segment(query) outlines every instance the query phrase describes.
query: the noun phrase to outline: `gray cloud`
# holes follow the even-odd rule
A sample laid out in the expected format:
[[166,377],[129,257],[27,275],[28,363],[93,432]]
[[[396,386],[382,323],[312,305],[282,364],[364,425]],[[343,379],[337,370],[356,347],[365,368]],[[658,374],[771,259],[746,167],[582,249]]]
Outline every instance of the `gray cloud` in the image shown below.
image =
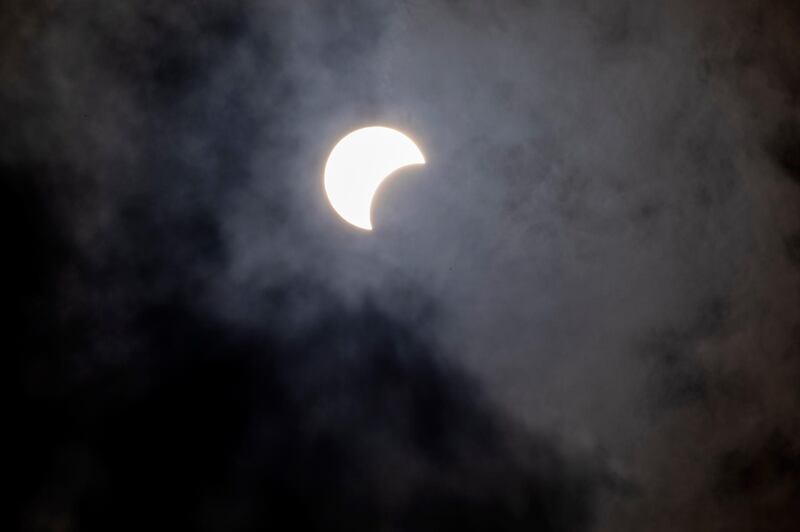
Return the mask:
[[[264,330],[290,344],[315,333],[333,308],[347,317],[370,311],[423,337],[424,353],[472,374],[496,415],[550,444],[581,449],[634,491],[615,489],[601,496],[598,530],[752,529],[771,512],[776,530],[791,529],[797,494],[790,489],[800,436],[795,425],[800,273],[797,268],[798,202],[798,11],[790,2],[743,1],[658,4],[626,2],[319,2],[145,3],[105,6],[91,1],[11,7],[3,44],[0,118],[16,130],[0,143],[3,167],[30,169],[72,257],[54,266],[59,319],[76,320],[87,344],[68,358],[79,383],[124,364],[135,364],[148,340],[139,323],[143,310],[175,299],[234,336]],[[410,133],[421,144],[429,163],[389,181],[376,197],[374,234],[353,233],[333,216],[320,192],[320,172],[329,148],[344,132],[369,123],[388,123]],[[520,464],[516,456],[484,470],[470,468],[479,459],[464,459],[425,486],[423,499],[443,501],[453,492],[466,502],[487,485],[510,509],[519,491],[498,480]],[[355,377],[366,369],[337,357],[302,362],[287,379],[344,401],[353,400],[346,389],[327,390],[323,375],[342,365]],[[376,443],[375,455],[412,460]],[[575,504],[590,516],[594,491]],[[553,528],[588,526],[590,517]],[[332,418],[357,424],[358,413]],[[455,479],[474,474],[460,492]],[[743,496],[760,502],[756,508],[740,504]]]

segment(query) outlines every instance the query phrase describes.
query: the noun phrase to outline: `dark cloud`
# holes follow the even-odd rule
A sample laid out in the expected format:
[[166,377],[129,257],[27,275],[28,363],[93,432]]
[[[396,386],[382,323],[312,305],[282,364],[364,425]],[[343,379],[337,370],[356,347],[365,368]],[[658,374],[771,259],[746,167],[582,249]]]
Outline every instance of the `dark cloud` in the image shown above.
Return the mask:
[[[8,530],[261,529],[289,526],[303,530],[792,530],[797,518],[798,394],[798,203],[798,15],[796,2],[495,2],[104,2],[5,2],[0,19],[0,189],[7,309],[2,379],[10,412],[3,473],[14,488]],[[429,164],[386,183],[375,202],[375,233],[354,233],[337,221],[319,193],[319,175],[328,149],[347,129],[383,121],[408,131],[422,146]]]
[[752,509],[743,526],[756,529],[768,522],[771,529],[778,530],[792,530],[796,525],[796,509],[800,499],[800,491],[797,484],[797,479],[800,474],[800,452],[793,437],[783,433],[779,430],[765,432],[764,437],[746,447],[726,452],[718,460],[716,493],[721,500],[746,505]]
[[776,163],[786,176],[796,182],[800,182],[800,123],[792,121],[786,121],[780,123],[767,146],[768,151]]
[[786,253],[790,260],[797,263],[800,263],[800,231],[799,231],[785,238]]
[[657,413],[662,409],[671,409],[706,400],[708,396],[708,371],[697,359],[694,352],[702,341],[717,334],[730,313],[730,303],[723,298],[717,297],[705,302],[699,309],[698,315],[687,324],[654,333],[644,344],[642,349],[643,355],[651,365],[650,386],[650,396]]
[[[267,323],[257,329],[238,329],[198,312],[194,282],[177,277],[175,260],[213,260],[220,246],[182,212],[165,222],[147,239],[121,227],[114,230],[135,241],[138,254],[110,273],[84,269],[59,232],[34,172],[5,170],[6,225],[26,238],[10,247],[17,258],[5,272],[13,284],[11,303],[19,310],[19,323],[12,323],[3,373],[12,380],[7,390],[16,410],[5,426],[9,432],[6,480],[15,486],[14,515],[8,529],[61,530],[154,529],[258,530],[279,525],[301,529],[370,530],[386,526],[398,530],[465,530],[504,529],[582,530],[591,521],[593,492],[603,477],[561,455],[549,439],[527,436],[492,411],[473,382],[443,360],[425,335],[367,302],[355,309],[345,308],[320,289],[288,285],[283,293],[263,296],[276,303]],[[67,265],[77,266],[96,290],[123,290],[115,299],[132,305],[122,320],[100,308],[88,308],[84,323],[67,311],[56,281]],[[301,293],[314,298],[320,315],[300,336],[281,334],[280,310]],[[196,234],[198,251],[168,248],[163,240]],[[154,214],[148,210],[122,218],[143,231]],[[149,285],[162,287],[143,301],[131,294]],[[91,353],[86,344],[102,334],[102,353]]]
[[[306,273],[252,290],[232,282],[213,281],[225,276],[229,260],[219,214],[220,202],[247,177],[253,123],[239,94],[206,90],[215,70],[229,60],[249,22],[241,6],[214,5],[201,15],[183,5],[110,8],[87,4],[75,12],[62,6],[43,23],[42,40],[54,39],[68,64],[45,64],[5,85],[4,113],[24,122],[20,131],[4,142],[3,191],[4,244],[14,259],[4,263],[11,317],[4,362],[8,398],[16,411],[6,423],[10,446],[4,469],[6,481],[14,487],[13,511],[5,526],[9,530],[125,530],[153,529],[260,530],[286,525],[301,530],[524,530],[585,530],[592,520],[594,492],[604,476],[587,463],[566,457],[554,438],[528,434],[491,406],[475,383],[443,357],[435,340],[417,322],[426,316],[399,316],[366,299],[347,304]],[[249,318],[241,321],[210,310],[216,282]],[[323,44],[334,57],[348,56],[367,44],[349,39],[348,13],[342,12],[344,38]],[[33,116],[16,115],[11,104],[38,83],[49,83],[46,96],[31,101]],[[427,299],[415,287],[402,288],[404,299]],[[264,231],[292,221],[276,212]],[[102,102],[106,90],[118,90],[108,108]],[[342,8],[325,7],[324,16],[334,16]],[[278,70],[286,67],[269,59],[267,65]]]

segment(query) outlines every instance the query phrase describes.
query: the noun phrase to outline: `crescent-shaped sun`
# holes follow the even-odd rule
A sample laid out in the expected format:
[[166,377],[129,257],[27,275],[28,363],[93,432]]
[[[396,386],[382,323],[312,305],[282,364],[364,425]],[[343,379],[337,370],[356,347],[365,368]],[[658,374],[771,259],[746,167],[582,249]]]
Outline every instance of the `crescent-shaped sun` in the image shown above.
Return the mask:
[[425,164],[425,158],[415,143],[406,135],[394,129],[380,126],[360,128],[348,134],[335,145],[328,158],[324,173],[324,185],[329,202],[342,219],[355,226],[365,230],[372,230],[371,209],[373,197],[384,180],[397,170],[406,166]]

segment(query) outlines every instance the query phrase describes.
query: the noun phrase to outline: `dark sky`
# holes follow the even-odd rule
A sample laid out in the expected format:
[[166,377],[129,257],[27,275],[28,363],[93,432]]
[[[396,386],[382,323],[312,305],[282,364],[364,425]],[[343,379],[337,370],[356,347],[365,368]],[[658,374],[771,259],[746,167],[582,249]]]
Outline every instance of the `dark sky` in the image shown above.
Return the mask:
[[[796,1],[313,1],[197,0],[191,1],[7,0],[0,5],[0,224],[5,301],[0,374],[4,402],[2,477],[11,492],[0,529],[12,531],[189,531],[552,532],[797,531],[800,523],[800,8]],[[373,206],[374,232],[360,232],[341,222],[322,195],[322,166],[334,142],[349,131],[370,124],[390,125],[411,134],[428,158],[427,166],[404,170],[382,187]]]

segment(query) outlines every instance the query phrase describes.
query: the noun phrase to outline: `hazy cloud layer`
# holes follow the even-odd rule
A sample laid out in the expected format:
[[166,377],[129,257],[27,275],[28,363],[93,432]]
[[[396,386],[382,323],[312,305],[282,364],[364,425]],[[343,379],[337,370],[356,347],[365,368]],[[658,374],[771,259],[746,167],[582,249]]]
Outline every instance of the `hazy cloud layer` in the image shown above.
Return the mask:
[[[18,488],[19,529],[262,529],[290,519],[299,529],[440,530],[793,530],[800,505],[800,427],[798,423],[800,360],[800,12],[791,2],[369,2],[85,2],[11,2],[0,22],[0,146],[10,307],[7,371],[16,452],[8,456]],[[329,149],[347,131],[373,122],[393,125],[417,139],[429,162],[388,181],[375,199],[373,234],[357,233],[339,222],[322,196],[320,173]]]

